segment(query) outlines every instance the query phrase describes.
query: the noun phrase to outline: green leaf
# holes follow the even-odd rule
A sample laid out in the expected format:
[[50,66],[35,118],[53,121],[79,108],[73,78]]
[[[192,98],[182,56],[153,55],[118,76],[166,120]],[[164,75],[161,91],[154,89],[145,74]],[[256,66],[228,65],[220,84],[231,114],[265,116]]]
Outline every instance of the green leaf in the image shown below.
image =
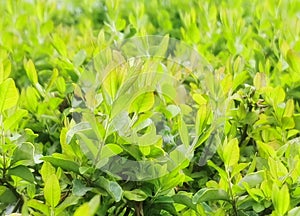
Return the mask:
[[13,192],[8,188],[4,186],[0,185],[0,204],[5,203],[10,204],[15,203],[15,202],[17,199]]
[[56,34],[52,37],[52,44],[59,54],[63,56],[64,57],[68,56],[67,55],[67,49],[65,44],[63,40]]
[[28,167],[21,165],[20,164],[19,166],[12,168],[8,170],[8,175],[12,175],[17,176],[31,183],[35,182],[34,181],[34,177],[32,173],[29,169]]
[[92,215],[95,215],[100,203],[100,196],[98,195],[96,195],[87,203],[82,204],[79,208],[77,208],[74,214],[74,216]]
[[238,163],[240,154],[239,151],[240,151],[237,138],[233,138],[235,139],[231,139],[229,142],[225,142],[224,144],[223,151],[223,156],[224,162],[227,167],[232,166]]
[[294,101],[293,99],[289,99],[286,103],[285,109],[284,112],[283,117],[292,117],[294,113]]
[[275,211],[280,215],[286,215],[284,214],[288,211],[290,203],[290,198],[289,189],[287,185],[285,183],[280,190],[276,184],[273,184],[272,197],[272,201],[274,205]]
[[53,166],[62,168],[62,169],[66,171],[70,171],[74,172],[78,174],[80,173],[79,170],[79,164],[71,160],[63,158],[63,157],[56,153],[57,154],[53,154],[53,156],[45,156],[39,159],[50,162]]
[[251,164],[249,163],[239,163],[241,164],[237,164],[237,165],[233,167],[233,169],[231,173],[231,177],[233,177],[238,174],[248,166]]
[[89,191],[93,189],[91,187],[87,187],[78,179],[74,179],[72,182],[73,185],[72,190],[73,194],[76,196],[82,197],[83,196]]
[[207,165],[211,166],[212,167],[217,170],[222,179],[225,180],[227,179],[227,173],[223,169],[219,167],[210,160],[208,160]]
[[192,209],[197,212],[198,211],[197,206],[195,203],[193,203],[191,198],[185,195],[181,194],[175,194],[177,195],[173,195],[172,198],[176,204],[177,203],[182,204],[186,206],[190,209]]
[[91,215],[90,212],[90,207],[88,203],[85,203],[83,204],[77,208],[74,214],[74,216],[80,216],[87,215]]
[[83,50],[81,50],[74,56],[73,61],[75,66],[77,67],[83,64],[84,60],[86,59],[86,55],[87,55],[85,51]]
[[59,183],[59,181],[56,175],[55,174],[51,174],[53,175],[49,176],[45,184],[44,191],[44,196],[47,203],[52,207],[56,207],[60,200],[61,194],[61,189]]
[[18,123],[21,123],[22,118],[26,116],[28,113],[28,111],[23,109],[18,109],[14,114],[5,119],[4,124],[4,130],[11,130],[15,128],[20,124]]
[[109,195],[111,195],[113,199],[117,202],[119,202],[121,199],[123,192],[123,191],[120,185],[116,182],[107,180],[107,179],[103,177],[99,177],[97,183],[99,186],[107,191]]
[[64,94],[66,90],[66,85],[65,81],[63,77],[59,77],[57,78],[55,84],[56,82],[56,87],[58,91],[62,94]]
[[179,107],[175,105],[171,104],[172,105],[168,105],[166,108],[167,112],[168,110],[167,114],[167,118],[171,119],[172,118],[178,115],[180,112],[181,111]]
[[57,69],[55,68],[54,68],[49,82],[46,89],[48,91],[53,85],[57,79],[58,75],[59,74]]
[[288,212],[288,216],[300,216],[300,207],[296,207],[292,209]]
[[183,144],[188,148],[190,144],[189,141],[190,143],[189,139],[189,135],[187,127],[184,121],[182,116],[181,115],[178,119],[178,131]]
[[35,209],[43,213],[48,216],[50,216],[50,212],[49,207],[40,201],[35,199],[32,199],[27,202],[27,206]]
[[18,162],[22,162],[23,165],[33,165],[34,163],[34,149],[35,151],[33,144],[28,142],[24,142],[26,143],[23,143],[14,150],[12,157],[12,159],[11,163],[14,164]]
[[4,82],[0,84],[0,113],[1,113],[6,110],[13,107],[17,104],[19,96],[19,94],[14,82],[13,79],[9,78],[4,81]]
[[29,60],[28,60],[25,66],[25,68],[27,75],[29,79],[34,85],[38,83],[38,78],[35,66],[31,59]]
[[90,215],[94,215],[96,212],[99,206],[100,202],[100,195],[96,195],[89,201],[90,211]]
[[146,193],[143,190],[139,189],[135,189],[131,191],[124,191],[124,194],[123,192],[124,197],[128,199],[128,200],[139,201],[137,202],[141,201],[144,201],[148,197]]
[[91,125],[87,122],[81,122],[79,123],[74,126],[69,130],[68,131],[66,135],[66,142],[68,145],[71,141],[74,135],[80,132],[88,131],[91,130]]
[[221,200],[230,201],[230,198],[227,192],[221,189],[209,188],[205,188],[201,189],[193,196],[192,201],[195,204],[203,202],[211,201],[216,200]]
[[6,69],[4,63],[2,62],[0,62],[0,84],[8,78],[10,74],[11,70],[11,64],[9,61],[8,66]]
[[257,89],[261,89],[261,88],[266,86],[266,77],[265,73],[256,73],[256,74],[253,81],[254,83],[255,88]]
[[203,131],[207,123],[209,111],[207,106],[206,105],[202,105],[198,108],[200,109],[197,111],[195,127],[196,128],[196,132],[197,136],[198,134],[200,135]]
[[193,94],[192,97],[195,102],[199,105],[201,106],[202,105],[206,105],[207,103],[207,101],[201,94],[197,93],[195,94]]
[[166,195],[162,195],[162,196],[155,197],[154,203],[173,203],[174,201],[172,198],[172,197]]
[[239,73],[236,75],[235,76],[233,80],[233,83],[232,90],[234,90],[241,85],[245,83],[246,83],[246,81],[249,77],[248,73],[245,69],[245,71],[243,71]]
[[138,113],[145,112],[151,109],[154,104],[154,93],[152,92],[146,92],[148,93],[143,93],[137,96],[133,101],[130,106],[129,111],[130,112],[134,112]]
[[161,57],[166,57],[167,49],[168,51],[169,41],[169,35],[165,35],[159,45],[159,48],[157,49],[155,54],[154,55],[154,56]]
[[119,154],[124,151],[123,150],[119,145],[115,144],[107,144],[103,146],[101,153],[101,157],[100,157],[101,159],[111,157],[115,155]]
[[71,195],[69,196],[59,205],[55,208],[55,214],[58,215],[63,212],[66,208],[70,206],[75,205],[77,204],[81,197],[73,196],[75,195]]
[[89,159],[94,160],[97,156],[98,148],[97,144],[94,140],[87,137],[86,134],[85,134],[81,132],[77,132],[77,135],[79,139],[80,137],[81,148],[83,152]]
[[250,188],[255,187],[262,183],[262,182],[264,179],[264,175],[265,171],[261,170],[260,171],[253,173],[247,175],[240,180],[238,184],[239,186],[243,187],[243,183],[246,182],[249,186]]
[[124,29],[126,25],[126,20],[124,19],[117,19],[115,25],[117,30],[120,31]]
[[287,61],[290,66],[295,72],[299,73],[300,71],[300,55],[294,51],[292,50],[288,50],[287,54],[286,58],[287,56]]
[[44,161],[43,165],[42,166],[40,171],[43,181],[46,182],[49,177],[50,176],[56,173],[56,171],[54,167],[52,166],[50,162]]

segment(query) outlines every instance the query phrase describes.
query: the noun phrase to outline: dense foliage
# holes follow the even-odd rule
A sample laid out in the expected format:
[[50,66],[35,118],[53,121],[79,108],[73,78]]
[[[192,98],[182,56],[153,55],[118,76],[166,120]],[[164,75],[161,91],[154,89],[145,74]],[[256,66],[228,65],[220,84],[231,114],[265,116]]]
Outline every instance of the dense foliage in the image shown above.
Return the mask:
[[[295,216],[300,214],[300,131],[300,1],[216,0],[209,1],[155,0],[84,0],[80,1],[28,0],[0,0],[0,212],[5,215],[20,213],[24,215],[160,215],[252,215]],[[143,48],[156,51],[142,58],[131,59],[141,52],[135,46],[127,48],[121,44],[144,42]],[[154,47],[147,48],[147,43]],[[169,50],[171,44],[174,50]]]

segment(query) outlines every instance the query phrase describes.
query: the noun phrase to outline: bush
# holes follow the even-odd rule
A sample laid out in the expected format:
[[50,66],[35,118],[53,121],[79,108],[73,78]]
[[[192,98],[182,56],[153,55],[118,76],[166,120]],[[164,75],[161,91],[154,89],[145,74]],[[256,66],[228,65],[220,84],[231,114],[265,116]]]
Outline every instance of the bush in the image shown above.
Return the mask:
[[24,215],[181,215],[300,215],[300,178],[299,130],[300,48],[299,1],[217,1],[145,1],[132,0],[80,1],[28,1],[1,0],[0,5],[1,18],[0,26],[0,212],[5,215],[20,213]]

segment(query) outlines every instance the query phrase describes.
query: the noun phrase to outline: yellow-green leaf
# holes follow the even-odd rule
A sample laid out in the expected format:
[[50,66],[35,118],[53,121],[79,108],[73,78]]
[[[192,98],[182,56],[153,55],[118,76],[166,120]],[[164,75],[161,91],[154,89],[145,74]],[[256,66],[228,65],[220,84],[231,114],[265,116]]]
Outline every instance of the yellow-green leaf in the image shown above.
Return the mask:
[[48,204],[52,207],[56,207],[60,200],[61,192],[61,191],[58,178],[57,177],[55,174],[53,174],[49,176],[45,184],[44,191],[44,196],[47,203]]
[[30,81],[34,84],[38,83],[38,78],[35,66],[33,62],[31,61],[33,60],[29,60],[29,62],[28,60],[25,66],[25,69],[28,77]]
[[145,112],[151,109],[154,104],[154,93],[152,92],[147,92],[142,94],[141,94],[136,97],[132,103],[129,110],[130,112],[134,112],[138,113]]
[[294,103],[293,99],[289,99],[286,103],[285,109],[283,117],[292,117],[292,116],[294,112]]
[[4,81],[4,82],[0,84],[0,112],[2,112],[16,105],[19,97],[19,94],[14,82],[13,79],[9,78]]
[[253,81],[254,83],[255,88],[257,89],[261,89],[261,88],[266,86],[266,75],[263,73],[256,73],[256,74]]
[[272,193],[272,199],[276,213],[279,215],[286,215],[284,214],[288,211],[290,203],[290,196],[288,186],[285,184],[283,185],[281,189],[280,190],[276,184],[273,184]]
[[233,139],[228,142],[225,142],[223,149],[223,156],[224,162],[227,167],[232,166],[238,163],[240,154],[239,149],[238,142],[237,138]]
[[7,66],[6,68],[3,62],[0,63],[0,84],[5,80],[7,79],[11,71],[11,65],[9,61],[8,62]]

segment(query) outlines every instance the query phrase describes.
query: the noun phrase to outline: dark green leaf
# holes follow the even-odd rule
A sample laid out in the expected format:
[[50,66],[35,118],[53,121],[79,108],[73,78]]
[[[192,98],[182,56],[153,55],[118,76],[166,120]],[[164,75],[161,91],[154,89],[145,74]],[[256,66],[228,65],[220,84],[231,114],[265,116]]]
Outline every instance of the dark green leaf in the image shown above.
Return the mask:
[[40,159],[46,161],[47,161],[51,163],[53,166],[62,168],[63,170],[70,171],[74,172],[79,174],[79,164],[71,160],[63,158],[58,156],[60,155],[56,154],[52,156],[45,156]]
[[34,177],[31,171],[30,171],[28,167],[21,165],[18,166],[13,168],[12,168],[8,170],[8,175],[12,175],[17,176],[29,182],[33,183],[34,181]]

